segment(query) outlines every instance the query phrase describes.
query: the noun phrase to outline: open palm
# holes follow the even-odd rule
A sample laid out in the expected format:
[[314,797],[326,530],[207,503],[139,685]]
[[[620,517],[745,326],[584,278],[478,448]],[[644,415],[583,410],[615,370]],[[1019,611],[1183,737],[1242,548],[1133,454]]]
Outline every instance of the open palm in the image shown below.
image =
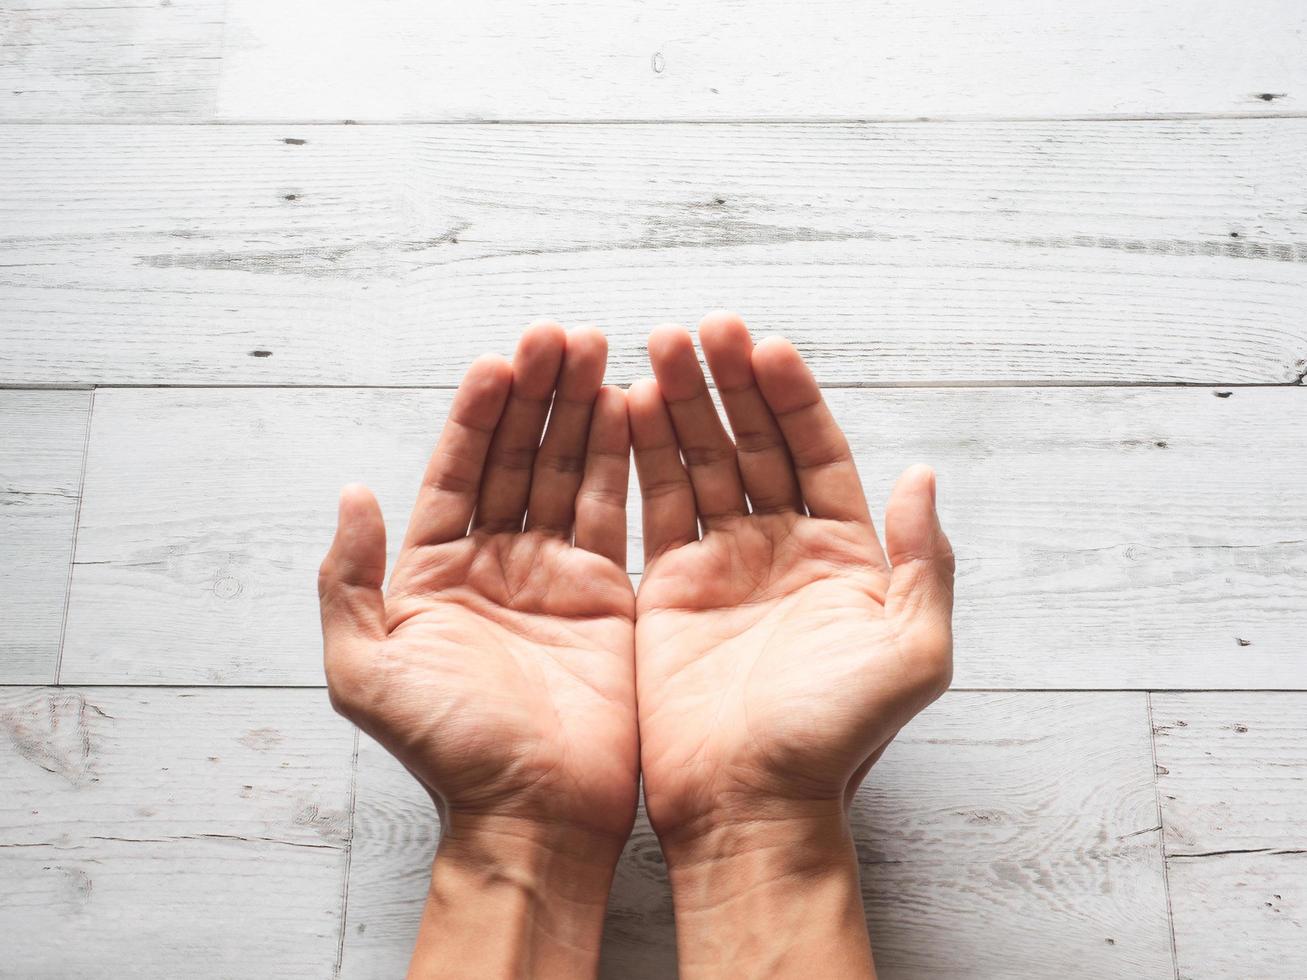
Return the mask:
[[385,570],[384,524],[374,497],[360,486],[343,492],[339,527],[320,577],[328,681],[334,705],[393,753],[429,789],[452,823],[462,814],[508,816],[543,825],[565,824],[623,840],[633,817],[638,775],[633,652],[633,595],[625,569],[625,506],[629,445],[625,398],[618,390],[601,388],[607,346],[596,330],[565,333],[554,324],[538,324],[524,334],[512,364],[490,356],[474,363],[454,399],[447,424],[433,455],[384,599],[380,589]]
[[637,670],[645,793],[651,821],[663,836],[695,832],[703,822],[766,817],[765,806],[847,805],[853,790],[897,730],[947,686],[951,673],[952,554],[935,518],[933,476],[925,467],[910,469],[900,480],[886,512],[887,540],[893,572],[877,538],[848,446],[796,351],[784,341],[767,341],[755,349],[742,323],[729,315],[707,318],[699,334],[737,439],[728,437],[711,402],[688,332],[662,327],[649,341],[657,381],[639,384],[629,393],[631,424],[644,501],[646,567],[637,602]]

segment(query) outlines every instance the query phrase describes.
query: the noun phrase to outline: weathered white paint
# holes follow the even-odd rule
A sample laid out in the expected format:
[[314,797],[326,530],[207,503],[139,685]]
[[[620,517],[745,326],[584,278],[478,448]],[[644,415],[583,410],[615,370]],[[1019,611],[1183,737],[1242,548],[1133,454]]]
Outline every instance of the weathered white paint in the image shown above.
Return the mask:
[[537,316],[600,324],[612,338],[611,378],[625,382],[647,373],[642,347],[649,328],[668,319],[692,323],[711,307],[737,307],[763,332],[784,332],[799,344],[827,384],[1291,382],[1307,371],[1307,208],[1307,119],[1221,121],[811,126],[334,127],[330,126],[7,127],[0,142],[0,317],[5,343],[0,383],[453,385],[470,359],[487,349],[510,350],[517,331]]
[[1307,18],[1294,0],[1258,0],[1204,5],[1164,0],[1143,5],[1114,0],[1072,6],[1024,0],[981,6],[961,0],[923,0],[910,4],[864,4],[856,0],[671,2],[649,5],[519,0],[488,0],[479,4],[394,0],[380,8],[363,0],[172,0],[134,5],[105,0],[10,1],[0,7],[0,118],[29,120],[178,119],[459,120],[473,118],[546,119],[757,119],[1268,112],[1298,107],[1307,88],[1301,45]]
[[0,683],[47,683],[55,680],[81,481],[90,393],[66,391],[0,391]]
[[0,935],[4,936],[4,972],[15,977],[129,976],[161,978],[185,975],[329,977],[337,955],[351,800],[353,730],[330,712],[321,691],[77,689],[66,688],[0,689]]
[[[215,0],[0,0],[0,384],[451,385],[473,354],[508,347],[523,323],[543,314],[608,330],[617,381],[646,373],[641,342],[651,324],[727,305],[797,341],[827,385],[1295,383],[1307,372],[1307,123],[1301,117],[1307,8],[1290,0],[1214,4],[862,3],[483,3]],[[951,694],[901,736],[857,803],[868,910],[883,976],[1280,976],[1305,974],[1302,694],[1153,694],[1158,799],[1152,802],[1143,693]],[[0,688],[0,967],[22,976],[331,976],[395,976],[406,959],[437,827],[410,779],[364,738],[359,750],[357,813],[349,824],[352,732],[327,712],[322,691]],[[959,549],[958,682],[970,686],[1304,688],[1303,389],[929,390],[833,393],[877,508],[895,471],[914,458],[938,464],[944,513]],[[207,684],[320,684],[312,574],[328,535],[336,485],[360,477],[376,485],[397,535],[448,395],[430,392],[98,391],[63,679]],[[89,392],[0,392],[0,685],[55,680],[77,505]],[[641,823],[618,873],[605,952],[606,977],[671,974],[671,911],[655,839]],[[723,120],[723,125],[336,126],[343,120]],[[965,123],[771,126],[726,121],[948,117]],[[1157,821],[1163,822],[1170,896],[1163,895]],[[1169,897],[1178,965],[1165,935]]]
[[1303,736],[1307,720],[1307,694],[1262,692],[1233,694],[1193,693],[1152,695],[1152,711],[1160,798],[1180,977],[1193,979],[1235,976],[1284,977],[1307,975],[1307,945],[1301,941],[1307,922],[1307,829],[1302,816],[1307,807],[1307,751]]
[[[880,972],[885,977],[1168,975],[1172,969],[1144,694],[950,694],[907,727],[874,770],[855,803],[854,816],[868,916]],[[343,976],[356,980],[397,976],[407,961],[425,893],[438,827],[431,801],[406,771],[364,738],[359,751],[359,781]],[[642,816],[620,864],[609,906],[603,976],[638,979],[674,975],[675,950],[670,893],[656,840]]]
[[154,0],[138,3],[102,0],[5,0],[0,3],[0,119],[41,122],[74,118],[90,122],[132,116],[150,120],[173,118],[205,118],[212,115],[222,57],[225,0]]

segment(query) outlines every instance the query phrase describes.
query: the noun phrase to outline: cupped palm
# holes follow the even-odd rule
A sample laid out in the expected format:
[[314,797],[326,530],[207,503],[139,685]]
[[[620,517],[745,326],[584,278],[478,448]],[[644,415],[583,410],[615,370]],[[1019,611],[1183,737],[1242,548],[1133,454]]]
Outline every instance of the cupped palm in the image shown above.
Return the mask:
[[[554,325],[539,325],[525,335],[512,365],[491,357],[474,364],[458,393],[428,470],[384,599],[379,589],[385,570],[384,524],[374,497],[360,486],[343,491],[337,536],[320,575],[328,684],[336,707],[384,745],[429,789],[447,816],[490,815],[624,836],[633,817],[638,775],[633,652],[634,597],[624,567],[628,437],[624,395],[601,387],[604,344],[593,330],[565,336]],[[548,431],[540,438],[553,397]]]
[[772,809],[828,803],[845,806],[867,769],[900,727],[946,688],[951,676],[951,551],[934,515],[933,473],[923,467],[909,470],[897,485],[886,520],[892,571],[871,523],[849,448],[797,353],[785,342],[766,342],[756,350],[739,320],[716,316],[701,327],[701,337],[740,446],[733,443],[718,420],[687,333],[665,328],[649,343],[657,382],[638,385],[630,394],[633,441],[645,499],[645,570],[637,599],[637,671],[645,794],[651,820],[662,834],[693,833],[707,822],[761,819]]

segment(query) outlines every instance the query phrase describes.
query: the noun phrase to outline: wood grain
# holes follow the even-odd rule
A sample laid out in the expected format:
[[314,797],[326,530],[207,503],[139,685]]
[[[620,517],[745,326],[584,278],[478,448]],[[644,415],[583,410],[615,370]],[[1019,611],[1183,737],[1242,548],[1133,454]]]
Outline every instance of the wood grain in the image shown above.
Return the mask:
[[[1135,389],[838,390],[827,394],[855,449],[874,512],[880,512],[894,478],[909,462],[928,460],[938,469],[942,512],[959,558],[956,683],[964,687],[1302,687],[1307,668],[1301,641],[1307,549],[1301,534],[1307,461],[1298,451],[1307,392],[1297,389]],[[448,392],[361,390],[123,390],[98,392],[64,650],[63,679],[84,683],[321,684],[315,572],[333,529],[337,488],[352,479],[375,488],[388,519],[392,554],[400,539],[421,470],[448,405]],[[640,567],[638,509],[631,502],[630,569]]]
[[201,838],[169,844],[106,841],[70,848],[48,845],[0,848],[0,928],[5,936],[7,975],[44,980],[120,976],[165,980],[182,976],[212,978],[271,976],[317,980],[331,976],[338,943],[343,852]]
[[1058,115],[1276,111],[1297,106],[1307,85],[1300,47],[1306,20],[1300,5],[1284,0],[1211,5],[1198,12],[1182,0],[1135,5],[1119,0],[1065,7],[1024,0],[980,8],[960,0],[927,0],[909,5],[869,5],[850,0],[821,0],[799,6],[771,0],[748,4],[678,0],[653,6],[495,0],[471,6],[396,0],[382,14],[363,0],[297,0],[272,4],[255,0],[171,0],[164,4],[123,5],[109,0],[10,1],[0,7],[0,118],[32,120],[207,119],[673,119]]
[[0,391],[0,683],[47,683],[55,680],[81,481],[90,392]]
[[[855,830],[862,862],[864,893],[879,969],[885,977],[1105,975],[1161,976],[1171,973],[1170,950],[1144,696],[1140,694],[949,694],[902,732],[855,802]],[[407,960],[426,888],[425,870],[434,852],[437,821],[429,799],[405,771],[365,739],[359,754],[359,790],[343,973],[348,978],[394,977]],[[656,839],[642,818],[618,868],[606,928],[603,976],[635,979],[674,976],[675,949],[670,895]]]
[[24,977],[118,976],[173,977],[181,975],[322,977],[330,974],[337,952],[351,795],[352,730],[330,713],[321,692],[11,688],[0,692],[0,924],[5,940],[5,970]]
[[466,362],[487,348],[509,350],[520,327],[542,315],[602,325],[612,338],[611,378],[624,383],[647,373],[642,347],[649,328],[668,319],[692,323],[711,307],[738,307],[763,332],[782,331],[799,343],[825,384],[1294,382],[1307,371],[1307,190],[1307,119],[828,126],[331,127],[325,126],[9,127],[0,143],[0,314],[6,348],[0,384],[455,384]]
[[1154,694],[1152,707],[1158,778],[1180,976],[1192,979],[1231,976],[1268,978],[1307,975],[1307,948],[1301,940],[1307,924],[1307,833],[1301,816],[1307,805],[1307,750],[1302,743],[1307,704],[1305,695],[1266,693],[1224,694]]
[[3,0],[0,4],[0,119],[48,120],[73,118],[91,121],[121,118],[124,114],[153,119],[209,117],[213,113],[223,48],[224,0],[160,0],[132,5],[116,0]]

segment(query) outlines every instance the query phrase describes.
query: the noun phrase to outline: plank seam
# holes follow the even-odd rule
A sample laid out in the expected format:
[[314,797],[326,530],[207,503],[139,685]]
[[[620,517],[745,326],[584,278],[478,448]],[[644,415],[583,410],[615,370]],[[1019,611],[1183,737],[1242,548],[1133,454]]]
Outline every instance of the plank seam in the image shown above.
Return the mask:
[[1180,980],[1176,939],[1166,843],[1166,832],[1161,799],[1157,753],[1156,734],[1152,697],[1152,691],[1147,691],[1146,698],[1149,742],[1152,765],[1152,781],[1154,790],[1159,832],[1159,848],[1171,953],[1174,975],[1174,980]]
[[61,674],[66,632],[71,604],[71,590],[76,564],[77,542],[80,526],[80,517],[85,494],[87,465],[89,454],[95,397],[95,388],[90,388],[85,419],[85,430],[79,471],[77,502],[75,507],[68,570],[66,578],[61,625],[53,679],[55,687],[60,685]]
[[626,117],[578,119],[556,118],[476,117],[453,119],[425,118],[388,119],[384,118],[252,118],[198,119],[178,117],[160,119],[156,116],[124,116],[112,119],[72,116],[61,118],[17,117],[0,120],[0,126],[27,127],[52,126],[160,127],[245,126],[360,126],[383,127],[427,126],[458,127],[492,126],[515,127],[550,126],[767,126],[808,127],[840,125],[907,125],[973,123],[1042,123],[1051,122],[1118,123],[1221,120],[1290,120],[1307,118],[1305,110],[1234,111],[1020,115],[1016,114],[944,114],[928,116],[894,115],[878,116],[676,117]]
[[[1037,380],[894,381],[836,381],[819,383],[822,390],[897,390],[1046,389],[1211,389],[1307,389],[1307,367],[1295,380],[1267,382],[1085,380],[1081,381]],[[0,391],[95,391],[104,389],[136,391],[151,390],[329,390],[360,391],[383,390],[406,391],[455,391],[459,385],[455,382],[428,385],[408,384],[294,383],[97,383],[93,385],[72,384],[68,385],[0,382]],[[619,388],[628,389],[633,382],[609,382]],[[715,391],[715,385],[709,383],[708,388]]]
[[357,797],[358,758],[359,754],[360,730],[355,726],[353,742],[349,805],[349,822],[346,841],[342,888],[340,925],[334,969],[332,974],[333,978],[340,978],[343,965],[343,957],[347,931],[349,890]]

